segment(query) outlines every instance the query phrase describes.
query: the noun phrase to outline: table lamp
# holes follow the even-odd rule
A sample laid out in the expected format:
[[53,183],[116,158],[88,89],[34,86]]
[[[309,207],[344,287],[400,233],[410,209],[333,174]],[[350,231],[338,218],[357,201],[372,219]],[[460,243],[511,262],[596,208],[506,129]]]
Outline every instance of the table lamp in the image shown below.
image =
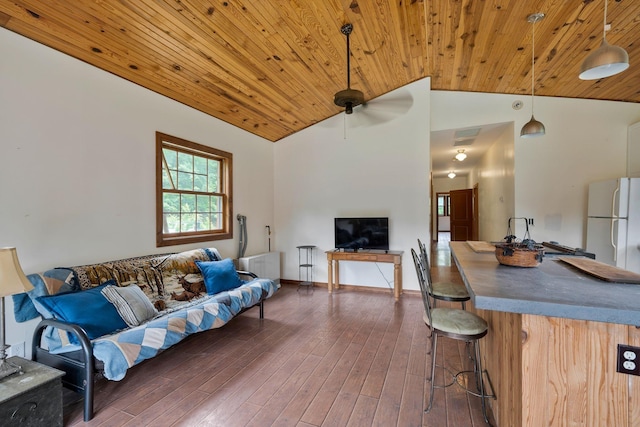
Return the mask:
[[6,351],[10,346],[5,344],[5,296],[22,293],[33,289],[33,287],[25,275],[19,263],[15,247],[8,248],[0,248],[0,348],[0,379],[22,371],[21,367],[17,366],[6,360]]

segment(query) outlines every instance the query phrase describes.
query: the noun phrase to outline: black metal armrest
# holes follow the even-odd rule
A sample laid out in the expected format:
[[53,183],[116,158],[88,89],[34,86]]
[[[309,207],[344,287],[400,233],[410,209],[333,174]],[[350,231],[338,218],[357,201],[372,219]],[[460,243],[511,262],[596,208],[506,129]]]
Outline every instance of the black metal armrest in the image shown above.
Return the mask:
[[86,360],[93,360],[93,348],[85,330],[80,326],[66,322],[54,319],[44,319],[36,326],[36,330],[34,332],[32,343],[32,354],[35,354],[36,348],[41,348],[41,338],[44,331],[47,326],[50,326],[70,332],[77,337]]
[[[93,348],[91,342],[83,328],[77,325],[54,319],[44,319],[37,325],[33,335],[32,344],[32,360],[48,365],[66,372],[63,383],[77,391],[82,391],[84,395],[84,422],[89,421],[93,416],[94,388],[94,376],[95,366],[93,354]],[[81,348],[81,361],[73,360],[63,354],[52,354],[41,346],[42,335],[47,326],[51,326],[71,333],[78,338]]]
[[240,275],[244,275],[254,278],[252,279],[257,279],[258,277],[257,275],[251,272],[247,271],[237,270],[237,273]]

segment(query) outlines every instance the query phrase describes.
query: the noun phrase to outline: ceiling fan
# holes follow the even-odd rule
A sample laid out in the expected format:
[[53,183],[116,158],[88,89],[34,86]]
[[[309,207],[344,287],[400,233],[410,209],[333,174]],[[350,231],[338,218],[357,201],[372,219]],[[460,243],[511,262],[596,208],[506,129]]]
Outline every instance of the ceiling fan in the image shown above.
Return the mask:
[[347,67],[347,88],[336,93],[334,97],[334,103],[339,106],[345,108],[345,114],[352,114],[354,107],[364,103],[364,94],[360,91],[355,89],[351,89],[350,84],[350,35],[353,30],[353,26],[350,22],[342,26],[340,32],[346,36]]
[[388,94],[381,97],[383,99],[373,99],[365,102],[363,93],[356,89],[352,89],[350,85],[351,81],[350,76],[350,36],[353,30],[353,26],[350,22],[342,26],[340,30],[346,37],[347,73],[347,88],[335,93],[334,98],[334,102],[337,106],[345,108],[345,114],[352,114],[355,107],[359,106],[357,115],[362,116],[355,125],[373,125],[385,122],[393,119],[395,115],[402,114],[409,110],[413,102],[413,96],[406,90],[402,92],[394,94]]

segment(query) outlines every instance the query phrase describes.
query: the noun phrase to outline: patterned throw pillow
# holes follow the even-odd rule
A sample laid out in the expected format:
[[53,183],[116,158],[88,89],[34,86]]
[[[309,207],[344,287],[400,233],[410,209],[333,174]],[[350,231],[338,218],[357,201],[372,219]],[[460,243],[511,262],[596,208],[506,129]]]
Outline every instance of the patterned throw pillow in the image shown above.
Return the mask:
[[147,320],[156,316],[158,312],[138,285],[131,285],[126,287],[107,286],[101,291],[107,300],[113,304],[120,315],[127,324],[132,327],[137,326]]
[[36,299],[49,313],[48,318],[53,318],[81,326],[86,332],[89,339],[94,339],[111,333],[117,330],[126,328],[127,326],[113,305],[101,294],[101,290],[108,285],[105,285],[88,290],[66,293],[49,296],[41,296]]

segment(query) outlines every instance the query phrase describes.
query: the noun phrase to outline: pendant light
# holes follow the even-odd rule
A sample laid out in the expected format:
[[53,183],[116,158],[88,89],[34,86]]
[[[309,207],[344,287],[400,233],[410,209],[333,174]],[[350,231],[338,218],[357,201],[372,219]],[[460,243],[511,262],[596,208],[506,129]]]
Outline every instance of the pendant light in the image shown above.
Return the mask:
[[603,39],[600,47],[586,57],[581,66],[579,78],[583,80],[593,80],[608,77],[619,73],[625,70],[629,67],[629,60],[628,53],[621,47],[611,45],[606,41],[607,21],[607,0],[605,0],[604,17],[604,22]]
[[532,70],[531,74],[532,78],[532,116],[530,121],[524,125],[521,131],[521,137],[526,138],[541,136],[545,134],[545,126],[534,118],[534,98],[535,76],[535,23],[543,19],[545,15],[542,13],[536,13],[528,16],[527,21],[532,24]]
[[451,179],[455,178],[456,176],[455,172],[452,171],[451,170],[447,176]]

